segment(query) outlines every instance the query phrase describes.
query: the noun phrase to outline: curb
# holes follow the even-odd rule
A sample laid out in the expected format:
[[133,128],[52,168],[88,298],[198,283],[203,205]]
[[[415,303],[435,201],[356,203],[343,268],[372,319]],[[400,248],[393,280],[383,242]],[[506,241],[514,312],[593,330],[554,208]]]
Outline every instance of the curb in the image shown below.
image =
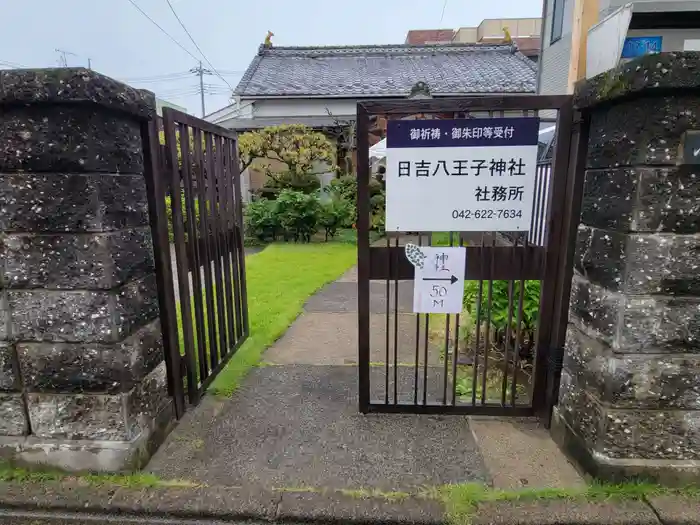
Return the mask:
[[235,521],[263,521],[316,523],[397,524],[438,525],[444,523],[444,508],[440,502],[419,498],[406,498],[399,501],[389,501],[380,497],[352,497],[336,492],[282,492],[256,487],[177,487],[131,488],[86,485],[77,481],[55,483],[0,483],[0,519],[42,519],[41,525],[94,521],[113,521],[117,515],[120,521],[155,518],[161,523],[208,520]]
[[[136,488],[88,485],[76,479],[59,482],[29,483],[0,483],[0,523],[54,525],[119,524],[156,522],[163,525],[188,523],[237,522],[388,524],[442,525],[448,521],[442,502],[412,496],[391,502],[383,497],[354,497],[334,491],[312,492],[275,491],[254,486],[244,487],[207,486]],[[528,501],[509,500],[479,503],[474,512],[458,521],[477,525],[700,525],[700,499],[667,495],[651,497],[646,500],[618,500],[590,501],[563,499],[544,499]]]

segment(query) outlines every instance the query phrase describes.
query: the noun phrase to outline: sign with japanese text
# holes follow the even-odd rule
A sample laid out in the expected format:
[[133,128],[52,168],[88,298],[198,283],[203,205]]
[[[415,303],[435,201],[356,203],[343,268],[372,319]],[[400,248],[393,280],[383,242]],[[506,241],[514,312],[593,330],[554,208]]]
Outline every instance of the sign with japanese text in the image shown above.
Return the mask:
[[624,42],[621,58],[626,59],[631,59],[650,54],[660,53],[662,50],[662,42],[663,40],[661,36],[652,36],[648,37],[627,37]]
[[421,247],[410,244],[405,247],[406,256],[415,268],[413,304],[413,313],[461,313],[463,307],[464,281],[466,262],[466,247]]
[[534,196],[539,127],[539,119],[531,117],[513,118],[434,120],[393,120],[388,122],[386,160],[386,231],[527,231],[530,227]]

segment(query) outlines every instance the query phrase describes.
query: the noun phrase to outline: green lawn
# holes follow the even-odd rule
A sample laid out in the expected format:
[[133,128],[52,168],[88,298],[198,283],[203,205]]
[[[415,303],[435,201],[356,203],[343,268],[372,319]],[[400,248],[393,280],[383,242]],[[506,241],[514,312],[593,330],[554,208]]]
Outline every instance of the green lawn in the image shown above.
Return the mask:
[[274,244],[267,247],[264,251],[246,258],[250,336],[209,387],[209,392],[221,396],[230,396],[250,369],[259,363],[262,353],[280,337],[301,312],[302,307],[307,298],[326,284],[336,279],[356,263],[356,248],[353,244],[332,242],[320,244]]

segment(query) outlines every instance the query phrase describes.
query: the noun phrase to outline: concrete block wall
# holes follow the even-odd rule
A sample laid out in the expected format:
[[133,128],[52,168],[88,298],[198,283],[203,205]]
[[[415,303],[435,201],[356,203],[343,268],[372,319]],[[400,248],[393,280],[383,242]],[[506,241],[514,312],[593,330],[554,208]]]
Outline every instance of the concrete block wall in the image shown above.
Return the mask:
[[141,125],[156,115],[154,94],[140,91],[86,69],[0,70],[0,357],[0,455],[22,462],[49,464],[72,470],[124,470],[142,465],[168,429],[173,418],[172,403],[168,396],[145,182]]
[[564,367],[558,405],[553,414],[553,434],[562,447],[588,472],[600,478],[615,480],[638,476],[674,484],[700,480],[700,165],[687,164],[682,152],[688,131],[700,130],[700,55],[696,53],[670,53],[644,57],[577,86],[575,105],[591,120],[581,216],[576,247]]

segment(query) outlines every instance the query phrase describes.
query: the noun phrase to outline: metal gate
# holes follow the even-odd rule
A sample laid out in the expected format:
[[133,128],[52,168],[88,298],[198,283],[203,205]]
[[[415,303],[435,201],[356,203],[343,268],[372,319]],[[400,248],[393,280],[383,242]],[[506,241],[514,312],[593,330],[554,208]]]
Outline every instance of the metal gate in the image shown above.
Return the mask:
[[[561,369],[575,234],[580,205],[583,166],[586,126],[575,120],[571,96],[515,95],[435,99],[359,102],[357,111],[358,155],[358,270],[359,402],[361,412],[445,413],[523,416],[540,415],[546,420],[556,399]],[[554,162],[545,162],[537,167],[532,223],[529,232],[393,232],[377,243],[370,244],[370,133],[381,139],[382,122],[393,119],[504,117],[540,115],[543,109],[557,115],[549,121],[556,126]],[[414,268],[403,253],[406,242],[424,246],[466,246],[465,315],[411,314]]]
[[164,108],[162,122],[152,121],[143,128],[147,188],[158,283],[160,314],[168,374],[169,390],[174,399],[177,417],[182,417],[188,403],[196,404],[207,387],[247,337],[249,333],[243,241],[241,188],[236,135],[231,131],[169,108]]

